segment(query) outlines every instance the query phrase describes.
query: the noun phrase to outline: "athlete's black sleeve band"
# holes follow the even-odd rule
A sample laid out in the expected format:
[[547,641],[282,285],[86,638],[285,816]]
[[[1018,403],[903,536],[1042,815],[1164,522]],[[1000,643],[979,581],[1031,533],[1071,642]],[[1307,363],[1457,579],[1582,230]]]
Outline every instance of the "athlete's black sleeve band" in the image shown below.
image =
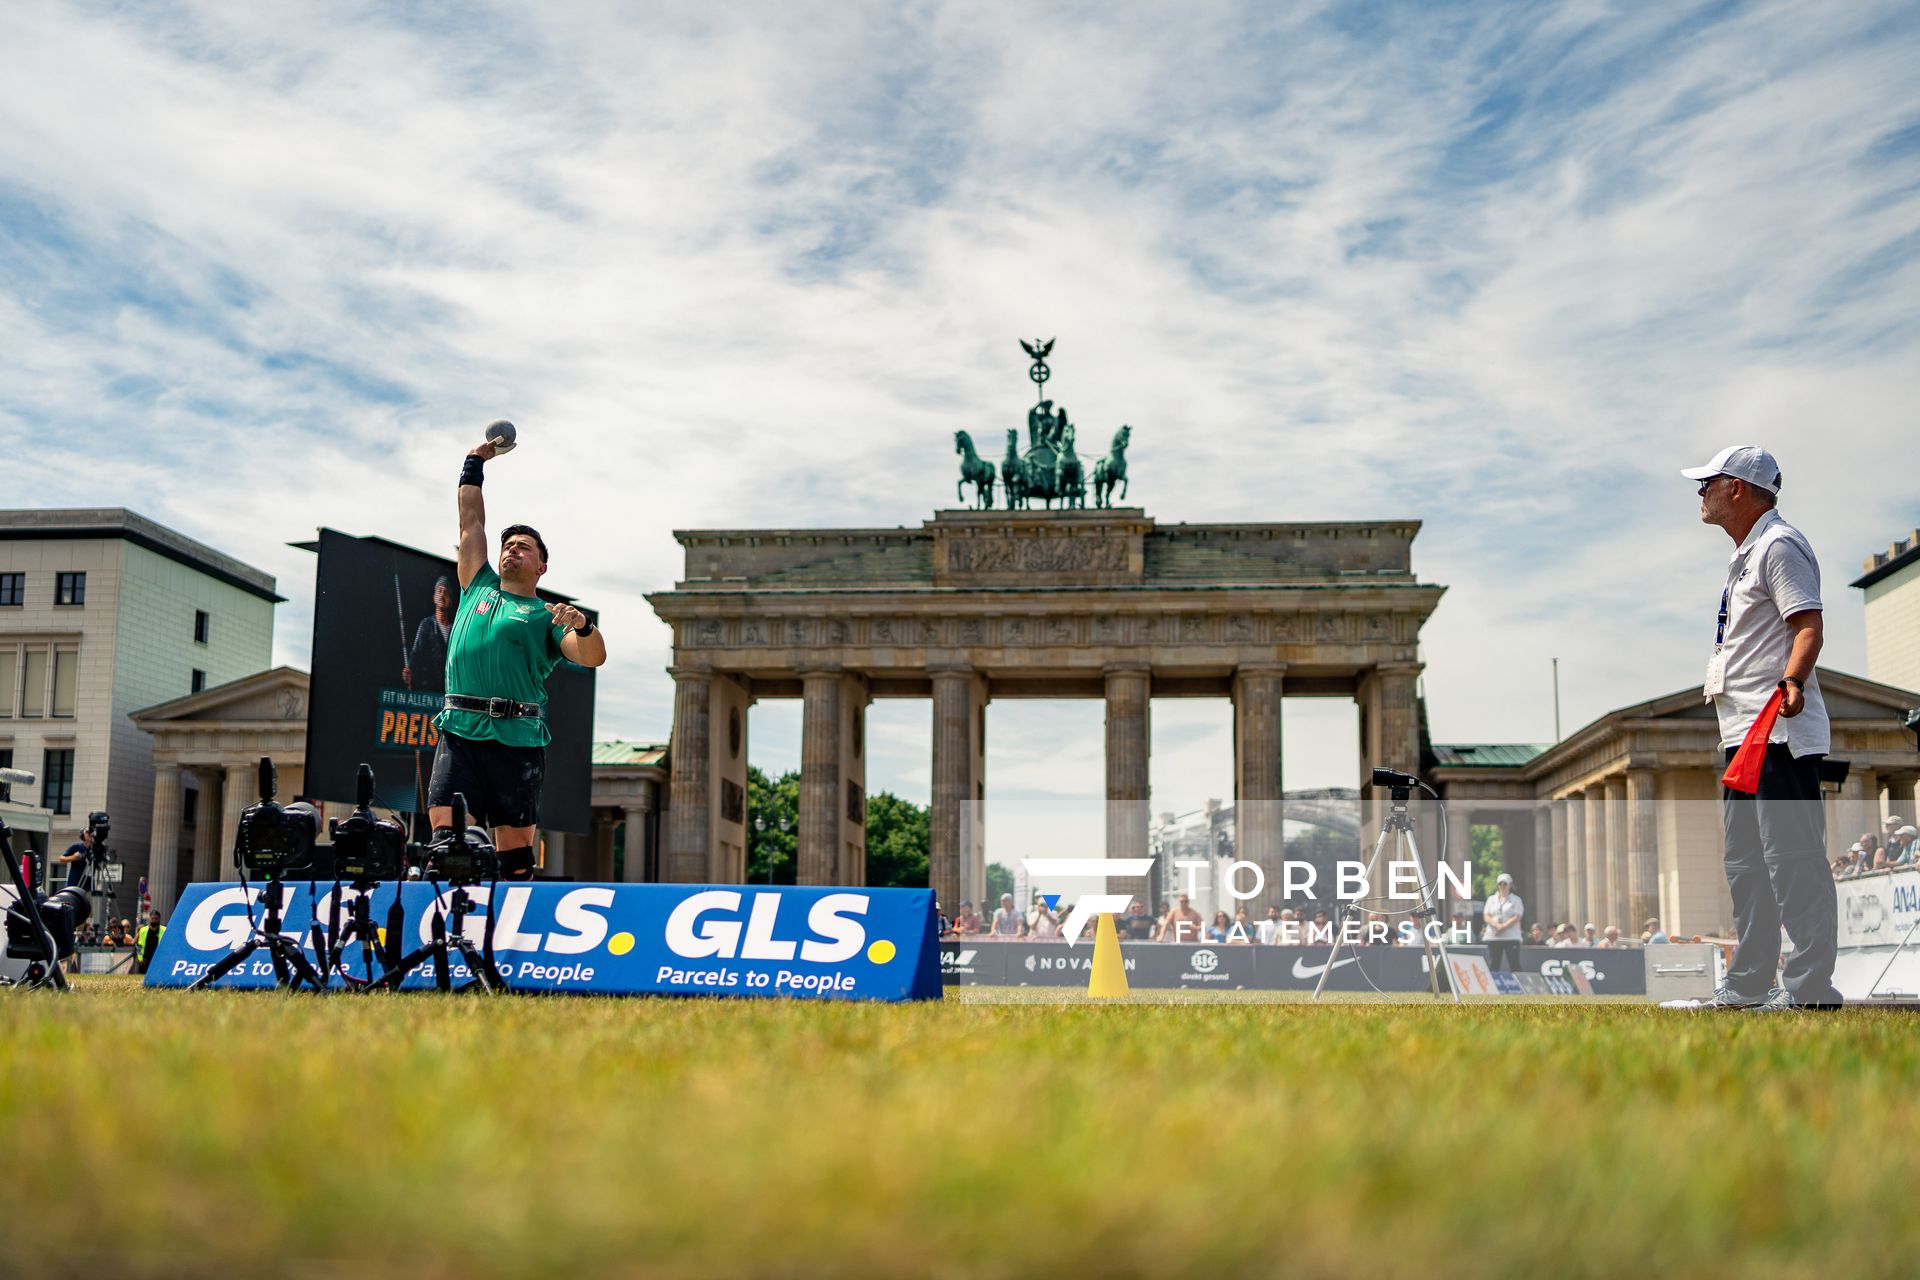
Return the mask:
[[481,487],[483,483],[483,471],[484,459],[474,454],[470,454],[465,457],[458,487],[472,486]]
[[575,636],[583,638],[593,635],[594,628],[592,622],[584,622],[580,627],[575,629]]

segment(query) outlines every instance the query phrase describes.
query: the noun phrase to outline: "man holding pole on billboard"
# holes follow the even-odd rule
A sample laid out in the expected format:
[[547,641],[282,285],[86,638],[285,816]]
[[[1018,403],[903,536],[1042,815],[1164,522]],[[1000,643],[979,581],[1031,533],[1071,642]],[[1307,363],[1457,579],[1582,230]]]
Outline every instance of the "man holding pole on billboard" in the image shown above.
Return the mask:
[[435,843],[451,834],[453,794],[464,794],[472,821],[491,827],[504,878],[532,878],[539,800],[550,733],[545,718],[547,677],[563,658],[589,668],[603,665],[607,655],[603,637],[578,608],[539,600],[536,585],[548,566],[547,546],[529,525],[511,524],[501,535],[497,571],[490,563],[482,490],[483,464],[515,445],[512,424],[498,421],[487,429],[487,441],[468,452],[459,482],[458,600],[448,643],[445,673],[445,709],[434,719],[440,735],[427,795]]

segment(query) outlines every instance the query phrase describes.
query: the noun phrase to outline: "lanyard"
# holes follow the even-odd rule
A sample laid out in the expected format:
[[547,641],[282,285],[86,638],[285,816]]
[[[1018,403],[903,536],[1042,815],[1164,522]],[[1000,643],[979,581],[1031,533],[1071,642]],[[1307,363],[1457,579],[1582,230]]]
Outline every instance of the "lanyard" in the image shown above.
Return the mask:
[[1717,649],[1723,645],[1726,628],[1729,620],[1729,607],[1731,583],[1723,591],[1717,618],[1715,644]]

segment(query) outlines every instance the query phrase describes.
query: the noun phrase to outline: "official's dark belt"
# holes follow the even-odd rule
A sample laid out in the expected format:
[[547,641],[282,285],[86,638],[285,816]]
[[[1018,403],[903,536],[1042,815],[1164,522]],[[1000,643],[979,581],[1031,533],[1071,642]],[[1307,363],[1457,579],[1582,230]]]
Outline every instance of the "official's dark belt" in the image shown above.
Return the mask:
[[542,704],[524,703],[504,698],[483,698],[449,694],[444,696],[444,706],[450,710],[480,713],[492,718],[514,719],[519,718],[542,718],[545,709]]

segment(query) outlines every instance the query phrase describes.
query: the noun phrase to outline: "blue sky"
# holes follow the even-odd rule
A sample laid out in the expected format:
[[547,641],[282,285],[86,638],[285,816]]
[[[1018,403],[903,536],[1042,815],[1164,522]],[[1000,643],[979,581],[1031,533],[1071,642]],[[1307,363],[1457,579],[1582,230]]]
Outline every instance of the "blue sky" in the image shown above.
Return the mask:
[[[668,727],[667,637],[639,595],[678,576],[677,526],[917,524],[952,493],[951,431],[998,435],[1026,407],[1018,336],[1058,335],[1056,391],[1091,435],[1133,424],[1133,498],[1161,521],[1422,518],[1416,569],[1452,589],[1424,635],[1430,720],[1442,741],[1550,738],[1549,658],[1561,658],[1565,725],[1696,680],[1726,547],[1674,472],[1737,440],[1768,444],[1786,468],[1785,508],[1823,556],[1832,666],[1865,670],[1856,576],[1863,556],[1920,524],[1912,436],[1920,383],[1920,11],[1904,4],[795,5],[60,5],[21,0],[0,11],[0,405],[9,505],[128,504],[280,576],[279,659],[307,661],[312,561],[283,547],[323,524],[435,548],[452,541],[452,478],[480,423],[511,416],[527,443],[491,480],[494,510],[539,523],[556,553],[552,582],[600,607],[617,656],[601,678],[600,734],[660,738]],[[1049,761],[1034,807],[1100,795],[1098,708],[996,706],[990,777],[1012,780]],[[1223,704],[1156,703],[1155,803],[1188,808],[1229,785]],[[1289,704],[1290,783],[1349,781],[1352,733],[1345,707]],[[874,784],[925,794],[925,705],[878,708]],[[769,704],[756,711],[756,758],[797,759],[797,714]]]

